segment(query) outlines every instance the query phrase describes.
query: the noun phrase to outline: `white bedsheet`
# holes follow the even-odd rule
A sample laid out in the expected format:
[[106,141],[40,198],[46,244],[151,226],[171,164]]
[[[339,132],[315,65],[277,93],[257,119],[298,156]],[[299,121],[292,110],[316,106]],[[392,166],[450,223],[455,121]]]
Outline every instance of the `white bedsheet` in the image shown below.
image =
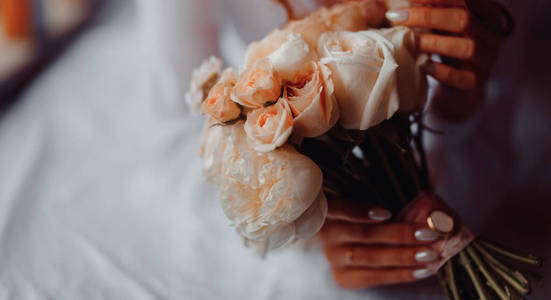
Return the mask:
[[200,160],[197,155],[201,119],[183,114],[161,119],[156,111],[154,101],[144,89],[146,74],[133,8],[129,6],[106,15],[68,50],[65,55],[35,81],[9,113],[0,120],[0,299],[218,299],[416,299],[443,299],[435,278],[417,284],[376,289],[366,292],[342,291],[333,283],[328,265],[315,243],[306,252],[296,247],[273,253],[265,260],[260,260],[242,242],[229,225],[211,189],[200,179]]

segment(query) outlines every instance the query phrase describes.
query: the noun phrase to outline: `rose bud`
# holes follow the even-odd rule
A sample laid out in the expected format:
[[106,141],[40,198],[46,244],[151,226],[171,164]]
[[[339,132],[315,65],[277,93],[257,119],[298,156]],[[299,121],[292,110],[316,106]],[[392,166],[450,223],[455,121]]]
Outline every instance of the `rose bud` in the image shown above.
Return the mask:
[[253,108],[258,108],[262,107],[266,104],[277,100],[281,94],[281,80],[277,73],[274,72],[270,59],[264,58],[256,62],[249,68],[244,71],[239,77],[239,79],[232,91],[231,96],[232,100],[246,107]]
[[237,119],[241,114],[241,107],[236,103],[232,101],[230,97],[231,91],[237,80],[237,78],[234,72],[230,67],[223,72],[219,81],[211,89],[206,99],[202,104],[202,112],[209,115],[216,120],[223,123]]
[[262,108],[254,110],[247,115],[247,119],[244,126],[245,131],[250,141],[251,147],[260,152],[269,152],[283,145],[287,140],[293,129],[293,118],[290,107],[284,98],[280,98],[275,104]]

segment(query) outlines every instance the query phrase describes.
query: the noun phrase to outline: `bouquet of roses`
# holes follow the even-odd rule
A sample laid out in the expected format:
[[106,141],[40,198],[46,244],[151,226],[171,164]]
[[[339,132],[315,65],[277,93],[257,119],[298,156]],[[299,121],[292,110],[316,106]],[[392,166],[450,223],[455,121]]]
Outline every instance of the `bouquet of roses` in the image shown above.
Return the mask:
[[213,57],[194,72],[190,91],[186,99],[193,109],[206,115],[208,119],[202,138],[200,153],[204,160],[204,176],[215,186],[225,213],[241,236],[263,256],[270,250],[313,236],[324,223],[327,211],[326,193],[352,198],[368,195],[379,205],[398,213],[398,217],[411,222],[424,223],[444,237],[432,246],[441,249],[442,257],[428,266],[433,272],[439,271],[447,294],[454,299],[490,299],[497,297],[504,299],[525,295],[530,289],[530,275],[504,263],[502,257],[538,265],[542,262],[534,257],[513,253],[486,241],[474,239],[470,231],[443,212],[451,211],[439,198],[431,193],[422,144],[423,127],[420,116],[427,97],[427,83],[419,68],[426,58],[416,53],[414,32],[407,27],[369,28],[381,22],[376,0],[344,3],[320,9],[301,19],[292,21],[249,46],[245,64],[238,74],[230,68],[222,70],[222,62]]

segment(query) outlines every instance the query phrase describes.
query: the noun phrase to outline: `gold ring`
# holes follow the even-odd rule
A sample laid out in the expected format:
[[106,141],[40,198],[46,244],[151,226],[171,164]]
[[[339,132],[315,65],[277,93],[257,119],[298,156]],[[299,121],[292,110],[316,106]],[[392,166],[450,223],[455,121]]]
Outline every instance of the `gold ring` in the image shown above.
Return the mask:
[[350,265],[353,264],[353,249],[352,248],[348,249],[345,253],[345,262]]
[[454,231],[455,224],[453,218],[447,214],[442,211],[438,210],[433,210],[427,218],[427,224],[429,228],[442,234],[449,234]]

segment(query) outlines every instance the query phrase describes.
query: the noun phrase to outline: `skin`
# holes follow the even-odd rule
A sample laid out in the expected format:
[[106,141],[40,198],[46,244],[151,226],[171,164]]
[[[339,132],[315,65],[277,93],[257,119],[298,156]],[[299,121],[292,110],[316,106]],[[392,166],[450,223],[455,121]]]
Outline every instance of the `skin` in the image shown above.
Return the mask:
[[[454,121],[463,120],[471,115],[480,105],[484,97],[484,87],[504,37],[486,30],[468,11],[463,0],[409,0],[417,5],[406,9],[409,13],[409,19],[394,24],[423,29],[422,33],[417,33],[416,39],[419,51],[430,54],[440,54],[442,62],[430,60],[423,66],[423,71],[435,79],[440,83],[434,92],[432,100],[431,113],[445,121]],[[326,223],[318,235],[323,247],[324,252],[331,266],[336,283],[344,288],[355,289],[367,288],[375,286],[411,282],[417,280],[413,275],[413,271],[421,268],[425,265],[416,261],[413,257],[417,251],[431,249],[431,242],[420,242],[415,239],[414,234],[420,225],[394,221],[376,221],[369,218],[367,212],[375,207],[368,204],[351,203],[342,199],[328,197],[329,213]],[[353,250],[353,261],[347,260],[347,253]]]
[[[352,289],[370,288],[374,286],[410,282],[417,280],[413,275],[414,270],[423,269],[426,263],[415,261],[415,253],[424,250],[435,250],[431,246],[434,241],[418,241],[413,234],[416,230],[426,228],[426,224],[415,224],[392,220],[383,221],[370,218],[368,212],[376,207],[367,203],[362,203],[328,196],[328,214],[326,222],[318,235],[324,252],[331,266],[334,278],[337,284],[343,288]],[[351,250],[353,254],[352,260],[347,259],[347,254]]]
[[[461,121],[472,115],[480,106],[484,98],[484,88],[496,59],[504,37],[489,30],[470,13],[463,0],[410,0],[410,2],[421,6],[406,8],[409,13],[409,19],[394,24],[421,29],[429,32],[417,34],[417,46],[419,51],[430,54],[439,54],[442,59],[441,63],[431,60],[423,66],[423,71],[438,81],[440,85],[435,89],[432,100],[431,112],[444,121]],[[485,11],[485,16],[494,18],[502,12],[494,11]],[[476,8],[482,5],[484,1],[472,1]]]

